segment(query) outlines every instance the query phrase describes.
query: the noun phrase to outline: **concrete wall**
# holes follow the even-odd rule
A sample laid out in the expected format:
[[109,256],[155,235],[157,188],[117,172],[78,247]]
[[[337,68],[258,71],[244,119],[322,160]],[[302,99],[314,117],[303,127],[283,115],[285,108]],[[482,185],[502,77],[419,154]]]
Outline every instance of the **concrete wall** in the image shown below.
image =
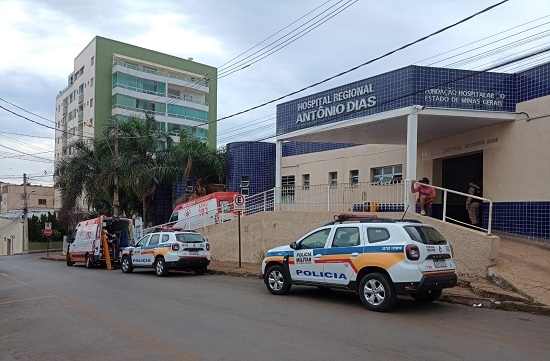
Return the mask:
[[22,220],[13,220],[4,218],[0,218],[0,255],[10,255],[23,253],[23,224]]
[[[264,212],[241,217],[241,262],[247,262],[258,263],[258,268],[266,251],[273,247],[288,244],[296,240],[308,232],[332,220],[336,213],[330,212]],[[500,237],[490,236],[480,232],[474,231],[429,217],[422,217],[414,213],[407,213],[406,217],[418,219],[437,228],[453,247],[458,273],[463,275],[468,274],[482,277],[486,275],[487,268],[495,263],[498,252]],[[198,229],[210,242],[213,259],[221,261],[238,261],[239,257],[238,236],[238,220],[233,220],[229,222]],[[403,214],[391,213],[379,213],[378,217],[401,218]]]

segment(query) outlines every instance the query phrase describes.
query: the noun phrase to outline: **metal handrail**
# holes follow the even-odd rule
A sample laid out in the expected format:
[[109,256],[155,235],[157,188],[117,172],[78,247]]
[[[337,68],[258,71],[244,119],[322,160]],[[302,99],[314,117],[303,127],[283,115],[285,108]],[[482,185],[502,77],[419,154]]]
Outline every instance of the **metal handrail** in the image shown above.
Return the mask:
[[[487,198],[475,196],[470,194],[440,187],[429,184],[424,184],[417,182],[415,183],[421,184],[425,186],[440,190],[443,192],[443,215],[442,220],[445,221],[448,219],[461,224],[471,226],[473,225],[468,224],[452,218],[446,216],[448,193],[451,193],[480,200],[485,201],[489,203],[489,213],[487,233],[490,236],[492,232],[492,217],[493,201]],[[483,231],[484,229],[480,227],[472,226]],[[411,182],[410,180],[406,180],[407,184]]]

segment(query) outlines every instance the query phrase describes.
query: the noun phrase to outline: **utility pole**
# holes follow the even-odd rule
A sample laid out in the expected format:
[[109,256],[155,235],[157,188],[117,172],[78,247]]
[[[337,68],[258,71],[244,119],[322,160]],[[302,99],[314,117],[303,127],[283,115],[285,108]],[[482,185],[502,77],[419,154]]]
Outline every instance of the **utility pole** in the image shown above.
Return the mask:
[[114,185],[114,197],[113,202],[114,212],[114,216],[118,218],[120,210],[118,180],[119,174],[119,159],[118,142],[119,138],[118,129],[118,120],[115,115],[114,121],[115,125],[114,142],[114,162],[115,166]]
[[23,214],[24,218],[23,233],[23,253],[27,252],[28,250],[28,244],[29,240],[28,239],[28,200],[26,184],[27,186],[27,180],[26,173],[24,173],[23,176],[23,185],[24,189],[23,198]]

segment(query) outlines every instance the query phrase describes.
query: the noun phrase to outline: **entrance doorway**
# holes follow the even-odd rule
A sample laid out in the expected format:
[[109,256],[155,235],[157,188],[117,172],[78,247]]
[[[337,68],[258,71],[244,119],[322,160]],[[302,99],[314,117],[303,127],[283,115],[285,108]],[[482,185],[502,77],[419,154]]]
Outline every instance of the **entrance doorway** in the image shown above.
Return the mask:
[[[442,159],[442,187],[460,192],[467,193],[469,188],[468,184],[470,179],[475,178],[481,187],[483,183],[483,152],[474,154],[446,159]],[[448,193],[446,216],[468,224],[470,223],[469,217],[465,207],[466,199],[464,196]]]

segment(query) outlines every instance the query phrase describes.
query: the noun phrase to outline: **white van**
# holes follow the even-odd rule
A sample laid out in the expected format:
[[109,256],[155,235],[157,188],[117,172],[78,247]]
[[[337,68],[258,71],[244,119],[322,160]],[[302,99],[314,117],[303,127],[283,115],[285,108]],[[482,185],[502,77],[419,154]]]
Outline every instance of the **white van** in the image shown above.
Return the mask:
[[109,251],[111,262],[115,264],[119,263],[120,259],[120,250],[139,240],[143,235],[142,222],[141,218],[123,218],[102,216],[93,219],[82,221],[77,224],[73,238],[69,241],[67,251],[66,260],[67,266],[71,266],[75,263],[81,262],[85,264],[87,268],[91,268],[95,265],[101,264],[105,264],[105,255],[102,243],[102,237],[104,233],[116,235],[109,243]]

